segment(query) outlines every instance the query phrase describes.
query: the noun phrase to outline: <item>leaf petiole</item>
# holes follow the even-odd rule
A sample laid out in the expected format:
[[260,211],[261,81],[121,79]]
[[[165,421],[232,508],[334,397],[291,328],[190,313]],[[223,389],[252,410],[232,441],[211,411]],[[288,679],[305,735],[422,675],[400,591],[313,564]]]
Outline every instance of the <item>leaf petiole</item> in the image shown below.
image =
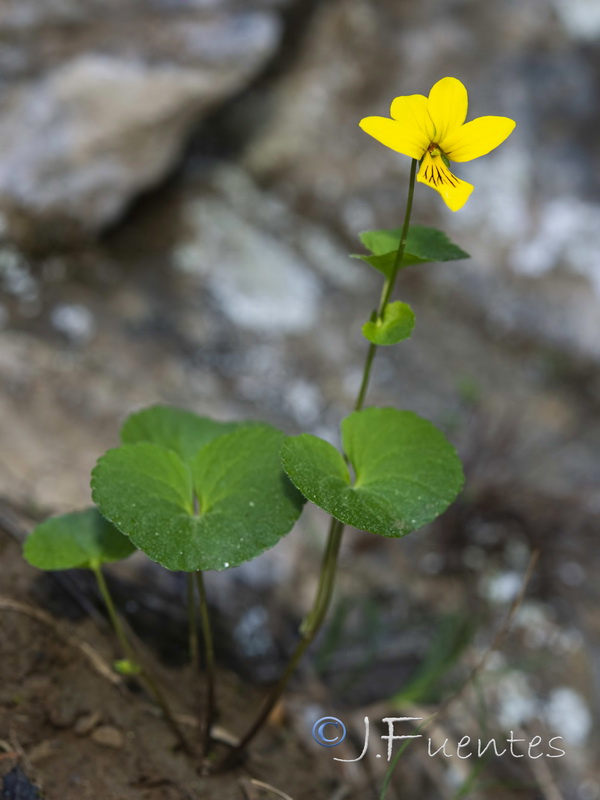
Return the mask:
[[96,579],[100,593],[106,607],[111,624],[121,647],[122,652],[129,667],[128,671],[137,677],[155,699],[184,751],[189,755],[193,755],[190,745],[180,728],[161,689],[145,667],[139,664],[132,647],[128,640],[118,615],[100,565],[97,561],[91,561],[90,567]]

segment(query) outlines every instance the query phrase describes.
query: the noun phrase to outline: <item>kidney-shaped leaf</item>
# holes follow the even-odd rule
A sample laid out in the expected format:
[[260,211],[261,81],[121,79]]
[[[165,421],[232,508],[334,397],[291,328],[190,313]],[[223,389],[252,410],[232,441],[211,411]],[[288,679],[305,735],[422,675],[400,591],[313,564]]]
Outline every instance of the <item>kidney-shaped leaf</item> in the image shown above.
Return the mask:
[[222,422],[203,417],[189,411],[175,407],[156,405],[131,414],[125,421],[120,432],[121,441],[125,444],[136,444],[142,442],[149,442],[160,445],[176,452],[185,462],[193,459],[200,449],[216,438],[237,429],[243,423],[235,422]]
[[132,542],[118,530],[94,508],[67,514],[47,519],[35,528],[24,543],[24,557],[32,565],[43,570],[64,570],[74,568],[95,568],[102,564],[116,561],[126,558],[136,549]]
[[306,497],[342,522],[375,534],[398,537],[415,530],[439,516],[455,498],[463,484],[462,468],[455,450],[436,427],[412,412],[386,408],[369,408],[352,414],[342,422],[343,447],[355,476],[353,481],[344,458],[333,446],[318,438],[307,434],[287,439],[282,452],[283,466],[291,480]]
[[301,511],[304,499],[291,484],[281,469],[280,453],[284,435],[267,424],[254,424],[221,436],[204,446],[190,463],[186,464],[178,454],[159,445],[145,442],[112,450],[100,458],[92,474],[92,495],[102,512],[142,550],[152,559],[173,570],[219,570],[238,565],[257,556],[274,545],[290,530]]

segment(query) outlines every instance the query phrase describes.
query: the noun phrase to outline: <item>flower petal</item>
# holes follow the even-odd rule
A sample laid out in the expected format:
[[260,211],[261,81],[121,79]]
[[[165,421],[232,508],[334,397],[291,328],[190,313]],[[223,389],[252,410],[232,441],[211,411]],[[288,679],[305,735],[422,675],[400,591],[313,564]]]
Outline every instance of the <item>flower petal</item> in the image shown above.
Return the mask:
[[430,91],[428,101],[428,111],[435,127],[435,141],[441,146],[447,135],[463,124],[466,118],[468,106],[468,97],[466,88],[457,78],[445,77],[436,83]]
[[401,96],[394,99],[391,105],[390,112],[391,117],[406,126],[409,126],[419,130],[423,137],[424,151],[433,140],[434,127],[427,109],[428,100],[424,95],[414,94],[416,95]]
[[448,135],[441,146],[444,152],[451,161],[465,162],[485,155],[505,141],[515,128],[516,124],[511,118],[496,116],[487,116],[478,118],[467,123]]
[[359,124],[364,131],[389,148],[415,159],[420,159],[428,146],[429,142],[421,130],[413,121],[403,122],[383,117],[372,116],[362,119]]
[[439,192],[446,204],[452,211],[456,211],[463,207],[472,192],[474,187],[470,184],[461,180],[451,173],[440,156],[427,152],[419,169],[417,181],[425,184]]

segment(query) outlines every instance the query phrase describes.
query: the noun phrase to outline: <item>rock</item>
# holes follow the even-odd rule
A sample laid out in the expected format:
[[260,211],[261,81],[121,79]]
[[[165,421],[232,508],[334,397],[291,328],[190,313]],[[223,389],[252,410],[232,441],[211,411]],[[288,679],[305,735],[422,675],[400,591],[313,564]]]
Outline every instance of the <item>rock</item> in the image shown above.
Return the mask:
[[124,737],[122,732],[118,729],[109,725],[102,725],[95,729],[91,735],[91,739],[98,744],[108,748],[119,749],[124,745]]
[[592,42],[600,37],[600,7],[595,0],[552,0],[552,4],[555,8],[561,20],[571,35],[584,41]]
[[[365,270],[341,252],[334,239],[321,228],[292,214],[276,199],[261,191],[239,170],[221,165],[205,178],[200,195],[187,203],[183,211],[188,235],[175,249],[174,260],[178,268],[197,280],[206,281],[221,310],[233,324],[248,330],[274,334],[298,333],[310,330],[319,315],[323,278],[334,285],[349,288],[364,284]],[[305,397],[310,406],[311,398]]]
[[[195,241],[200,247],[190,243],[176,253],[178,263],[188,274],[198,270],[206,271],[211,289],[224,313],[240,327],[257,330],[290,333],[309,329],[314,323],[319,291],[314,277],[304,269],[302,261],[282,243],[259,230],[241,221],[226,206],[210,202],[198,201],[191,210],[199,230]],[[219,271],[209,270],[214,264],[219,264]]]
[[80,736],[84,736],[91,732],[98,724],[101,718],[100,712],[90,712],[79,717],[74,724],[73,729],[76,734]]
[[93,335],[94,331],[94,319],[92,313],[84,306],[77,304],[59,304],[52,309],[51,316],[51,321],[54,328],[61,333],[71,342],[83,345],[87,343]]
[[63,0],[7,0],[0,12],[0,205],[55,222],[67,220],[88,231],[97,230],[116,220],[134,195],[159,181],[173,166],[191,130],[219,103],[241,89],[273,53],[279,41],[279,19],[275,12],[256,3],[241,11],[227,1],[189,4],[136,0],[104,4]]

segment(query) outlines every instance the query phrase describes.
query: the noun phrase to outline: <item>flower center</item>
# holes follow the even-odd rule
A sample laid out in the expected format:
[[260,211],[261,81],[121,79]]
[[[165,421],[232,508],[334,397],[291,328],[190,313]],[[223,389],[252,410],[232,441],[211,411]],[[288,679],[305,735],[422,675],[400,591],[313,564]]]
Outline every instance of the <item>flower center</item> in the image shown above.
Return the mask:
[[449,168],[449,160],[445,153],[437,142],[431,142],[428,147],[421,161],[421,164],[428,157],[433,161],[439,158],[443,163],[448,170]]
[[456,188],[459,184],[459,179],[449,170],[447,158],[443,152],[436,143],[431,143],[422,160],[420,171],[422,182],[427,183],[435,188],[445,185]]

